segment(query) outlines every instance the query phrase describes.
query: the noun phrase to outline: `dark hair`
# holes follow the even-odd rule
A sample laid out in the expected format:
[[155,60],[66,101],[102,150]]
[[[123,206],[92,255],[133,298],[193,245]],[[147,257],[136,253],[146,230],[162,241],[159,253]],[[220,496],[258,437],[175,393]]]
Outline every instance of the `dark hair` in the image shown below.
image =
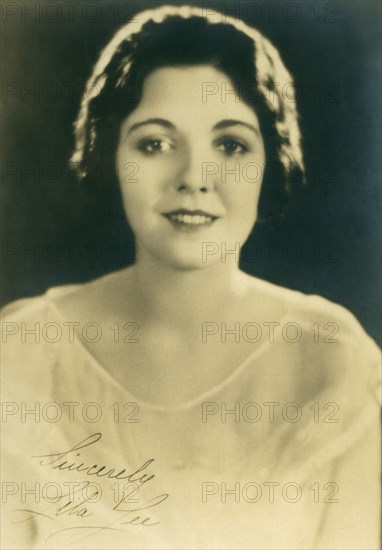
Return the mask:
[[[86,180],[89,176],[86,167],[94,163],[100,167],[104,186],[119,186],[115,166],[115,158],[121,122],[139,105],[145,79],[155,69],[167,66],[185,66],[209,64],[225,73],[232,81],[239,96],[255,109],[258,116],[266,150],[266,162],[259,206],[259,222],[281,213],[293,193],[301,188],[304,182],[304,169],[299,141],[299,131],[295,106],[286,105],[277,89],[277,71],[281,66],[287,76],[291,78],[277,55],[277,50],[263,37],[261,45],[231,24],[221,22],[212,24],[205,17],[193,16],[185,18],[175,14],[159,22],[149,19],[138,32],[131,34],[119,43],[105,67],[93,82],[94,88],[92,99],[87,98],[86,110],[77,122],[77,148],[72,160],[78,173]],[[264,48],[263,56],[269,63],[266,79],[260,82],[258,75],[258,47]],[[298,143],[290,138],[293,131],[298,133]],[[287,114],[294,124],[287,124]],[[268,52],[264,45],[273,49]],[[270,99],[269,94],[273,95],[273,104]]]

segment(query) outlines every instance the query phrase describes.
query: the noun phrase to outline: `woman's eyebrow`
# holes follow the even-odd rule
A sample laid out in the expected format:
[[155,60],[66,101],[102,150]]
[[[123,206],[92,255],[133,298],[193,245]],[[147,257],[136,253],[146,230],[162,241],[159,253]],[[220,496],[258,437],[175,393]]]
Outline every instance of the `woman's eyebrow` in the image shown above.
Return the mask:
[[129,134],[143,126],[147,125],[151,125],[153,124],[162,126],[166,128],[174,130],[175,126],[169,121],[165,119],[157,118],[151,118],[144,121],[133,124],[128,130],[126,135],[130,135]]
[[249,129],[255,133],[258,137],[260,134],[259,129],[256,127],[250,124],[243,121],[230,119],[226,119],[221,121],[214,126],[212,130],[219,130],[224,129],[228,127],[240,125],[245,127]]
[[[176,129],[175,125],[169,121],[165,119],[157,118],[152,118],[135,123],[127,130],[126,136],[130,135],[134,131],[146,125],[159,125],[172,130]],[[225,119],[214,125],[213,129],[214,131],[223,129],[234,126],[240,125],[245,127],[251,130],[258,136],[260,135],[259,129],[252,125],[243,121],[232,119]]]

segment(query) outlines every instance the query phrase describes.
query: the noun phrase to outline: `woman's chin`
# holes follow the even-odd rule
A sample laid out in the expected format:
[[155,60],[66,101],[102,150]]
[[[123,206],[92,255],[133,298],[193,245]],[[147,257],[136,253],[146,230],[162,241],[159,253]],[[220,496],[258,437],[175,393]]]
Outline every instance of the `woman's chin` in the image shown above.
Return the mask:
[[212,263],[219,263],[220,257],[216,257],[215,262],[211,261],[207,262],[204,258],[200,250],[195,251],[185,248],[182,250],[171,251],[167,250],[166,252],[155,251],[156,262],[157,260],[163,265],[173,270],[182,271],[189,271],[205,269],[211,266]]
[[209,267],[212,263],[208,264],[202,261],[202,258],[192,258],[191,256],[187,257],[178,257],[166,258],[166,262],[167,266],[175,270],[182,271],[192,271],[205,269]]

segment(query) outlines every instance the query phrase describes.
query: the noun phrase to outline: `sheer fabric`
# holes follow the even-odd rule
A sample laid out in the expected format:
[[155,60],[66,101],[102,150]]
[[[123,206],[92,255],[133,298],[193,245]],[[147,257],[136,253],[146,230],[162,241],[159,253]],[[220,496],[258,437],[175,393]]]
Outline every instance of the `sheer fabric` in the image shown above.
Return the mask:
[[[282,289],[289,311],[276,328],[273,339],[268,336],[253,344],[253,351],[223,382],[194,399],[172,408],[144,402],[121,386],[74,333],[69,337],[70,316],[61,304],[69,294],[76,293],[81,304],[81,285],[52,288],[43,296],[18,301],[4,308],[3,323],[7,334],[2,343],[3,459],[3,485],[7,483],[3,506],[3,544],[10,548],[127,548],[136,549],[247,548],[282,549],[341,548],[379,548],[379,446],[380,368],[379,349],[347,310],[319,297]],[[40,342],[28,335],[21,341],[22,322],[27,329],[39,323]],[[67,329],[66,336],[58,337],[57,326]],[[287,322],[291,328],[281,334]],[[318,333],[328,323],[325,334]],[[35,408],[34,416],[26,411]]]

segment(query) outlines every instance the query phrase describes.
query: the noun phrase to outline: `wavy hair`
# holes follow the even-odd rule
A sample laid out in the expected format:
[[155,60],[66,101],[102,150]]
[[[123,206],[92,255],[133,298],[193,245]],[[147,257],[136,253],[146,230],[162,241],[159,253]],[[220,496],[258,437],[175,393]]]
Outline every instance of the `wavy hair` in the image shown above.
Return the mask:
[[259,206],[259,219],[263,220],[280,213],[290,198],[305,182],[305,173],[297,108],[293,98],[284,98],[282,91],[286,85],[293,90],[293,78],[281,60],[278,50],[257,30],[224,14],[217,12],[206,14],[202,8],[189,6],[164,6],[141,12],[134,21],[127,24],[118,31],[102,52],[86,85],[78,116],[75,122],[75,146],[70,163],[80,179],[87,179],[87,166],[94,162],[102,167],[101,173],[106,185],[117,180],[115,172],[115,158],[121,122],[135,109],[141,99],[144,80],[156,67],[210,64],[230,77],[239,96],[256,110],[264,140],[267,161],[265,168]]

